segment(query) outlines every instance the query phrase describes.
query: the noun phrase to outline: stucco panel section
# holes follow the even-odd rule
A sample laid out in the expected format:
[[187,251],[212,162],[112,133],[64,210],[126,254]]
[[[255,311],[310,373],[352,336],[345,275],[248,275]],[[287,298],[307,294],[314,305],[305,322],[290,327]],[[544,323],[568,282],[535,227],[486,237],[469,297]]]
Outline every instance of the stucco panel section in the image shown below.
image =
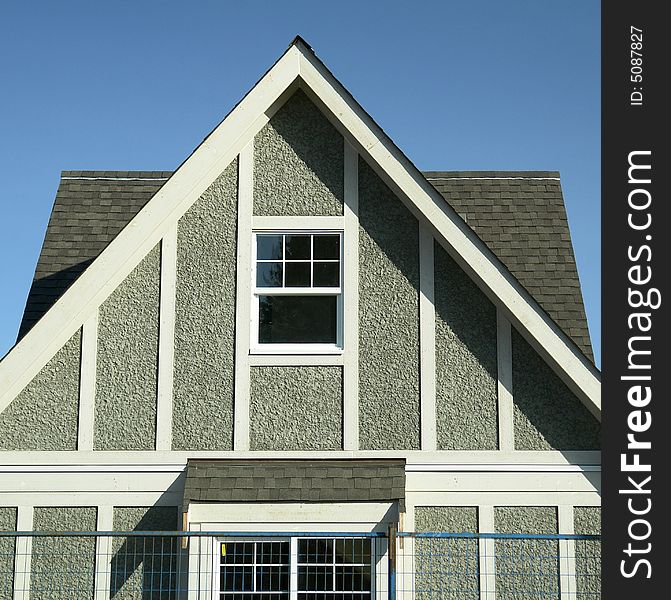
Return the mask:
[[530,345],[513,329],[512,335],[513,363],[514,436],[516,450],[595,450],[600,448],[600,426],[598,421],[550,368]]
[[[95,539],[90,537],[34,537],[32,544],[30,594],[31,600],[88,600],[93,597],[95,558]],[[33,530],[38,531],[92,531],[96,530],[97,510],[93,507],[39,507],[34,510]]]
[[302,91],[298,89],[256,136],[254,142],[254,215],[343,215],[344,166],[344,142],[342,136]]
[[421,532],[469,533],[478,533],[478,520],[477,507],[437,506],[427,506],[425,507],[416,507],[415,512],[415,517],[416,531]]
[[157,245],[139,264],[100,307],[99,316],[95,411],[94,450],[152,450],[155,446],[156,401],[157,391],[157,362],[160,262],[160,249]]
[[[112,555],[110,567],[110,596],[116,600],[156,600],[175,597],[168,590],[175,590],[177,585],[176,573],[178,566],[177,560],[180,553],[180,540],[171,538],[151,537],[130,537],[128,538],[115,538],[112,543]],[[176,506],[157,506],[153,507],[114,507],[113,525],[114,531],[174,531],[178,529],[178,514]]]
[[[12,600],[13,596],[13,578],[14,562],[15,538],[3,537],[0,540],[0,600]],[[0,510],[0,531],[16,531],[17,509],[10,507],[2,507]]]
[[497,335],[496,308],[439,244],[435,243],[434,259],[435,267],[435,305],[437,442],[439,450],[496,450],[498,446],[497,401]]
[[342,367],[253,367],[251,371],[250,426],[250,445],[252,450],[342,450]]
[[[576,571],[577,598],[601,598],[601,540],[575,540]],[[574,507],[574,525],[576,534],[585,535],[601,535],[601,507]]]
[[365,449],[419,449],[419,254],[418,221],[361,158],[359,164],[359,386],[360,448]]
[[235,329],[237,186],[237,159],[226,169],[179,221],[178,228],[173,417],[173,450],[233,450],[234,353]]
[[[558,582],[559,578],[558,546],[557,540],[521,539],[504,539],[495,541],[496,563],[496,597],[507,600],[534,600],[540,596],[559,598]],[[495,528],[498,533],[557,534],[557,507],[495,507]]]
[[[416,562],[416,573],[415,584],[418,597],[427,599],[437,597],[464,600],[479,600],[479,551],[477,539],[453,538],[417,538],[415,542]],[[416,532],[478,533],[478,520],[477,507],[453,507],[432,506],[415,508]]]
[[26,387],[6,408],[0,415],[0,450],[77,450],[78,411],[79,403],[79,378],[81,347],[81,334],[78,330],[40,371]]

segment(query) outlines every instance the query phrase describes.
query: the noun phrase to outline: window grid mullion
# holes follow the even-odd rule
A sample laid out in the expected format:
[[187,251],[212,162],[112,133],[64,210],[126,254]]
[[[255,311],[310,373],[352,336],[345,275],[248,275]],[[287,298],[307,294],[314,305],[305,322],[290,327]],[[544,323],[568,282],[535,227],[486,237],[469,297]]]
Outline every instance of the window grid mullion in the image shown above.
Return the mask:
[[298,538],[294,537],[290,537],[290,583],[289,587],[290,595],[290,600],[298,600]]
[[282,235],[282,271],[283,275],[282,280],[282,287],[286,289],[286,235]]
[[256,592],[256,583],[257,555],[257,542],[256,541],[252,543],[254,544],[253,551],[253,592]]
[[314,235],[311,235],[310,238],[310,287],[314,287]]
[[332,589],[335,593],[336,589],[336,570],[335,566],[336,562],[336,542],[335,538],[331,540],[332,542],[332,557],[333,555],[332,563],[333,561],[332,568]]

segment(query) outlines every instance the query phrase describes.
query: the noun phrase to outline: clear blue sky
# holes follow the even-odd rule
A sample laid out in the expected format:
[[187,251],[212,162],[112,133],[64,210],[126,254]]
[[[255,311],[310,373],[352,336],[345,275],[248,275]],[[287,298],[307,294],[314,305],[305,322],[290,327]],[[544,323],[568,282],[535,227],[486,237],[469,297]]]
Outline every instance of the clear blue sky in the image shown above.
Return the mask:
[[297,33],[306,38],[318,55],[417,166],[426,170],[560,170],[596,358],[600,355],[600,4],[597,0],[565,0],[558,2],[479,0],[420,2],[217,1],[119,0],[112,2],[25,0],[0,4],[0,275],[0,357],[13,345],[62,169],[173,170],[282,53]]

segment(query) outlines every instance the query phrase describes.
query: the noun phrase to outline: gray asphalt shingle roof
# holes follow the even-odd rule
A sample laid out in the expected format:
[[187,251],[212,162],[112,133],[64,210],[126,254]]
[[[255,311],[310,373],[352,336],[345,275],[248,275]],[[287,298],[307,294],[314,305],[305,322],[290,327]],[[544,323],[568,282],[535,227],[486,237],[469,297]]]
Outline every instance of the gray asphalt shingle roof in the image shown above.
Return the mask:
[[558,172],[533,171],[527,172],[433,172],[424,172],[425,176],[464,220],[479,236],[547,313],[577,345],[584,354],[593,361],[593,356],[583,301]]
[[[588,358],[593,359],[586,318],[559,178],[558,172],[506,172],[494,171],[438,172],[433,171],[423,173],[432,184]],[[160,188],[172,173],[165,171],[63,171],[60,183],[19,331],[19,339],[28,331]]]
[[205,460],[190,459],[187,463],[184,493],[182,505],[185,511],[191,502],[254,502],[263,501],[286,502],[367,502],[402,501],[405,497],[405,460],[376,459],[366,460]]

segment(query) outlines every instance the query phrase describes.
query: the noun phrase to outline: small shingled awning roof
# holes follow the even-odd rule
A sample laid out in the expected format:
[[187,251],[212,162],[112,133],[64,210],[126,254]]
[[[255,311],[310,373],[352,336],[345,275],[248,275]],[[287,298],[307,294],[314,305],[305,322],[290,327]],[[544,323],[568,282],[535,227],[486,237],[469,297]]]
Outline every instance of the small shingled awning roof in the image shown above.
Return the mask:
[[402,504],[405,497],[405,459],[337,460],[227,460],[213,460],[191,459],[187,462],[184,494],[182,506],[186,512],[190,503],[275,502],[389,502],[398,501]]

